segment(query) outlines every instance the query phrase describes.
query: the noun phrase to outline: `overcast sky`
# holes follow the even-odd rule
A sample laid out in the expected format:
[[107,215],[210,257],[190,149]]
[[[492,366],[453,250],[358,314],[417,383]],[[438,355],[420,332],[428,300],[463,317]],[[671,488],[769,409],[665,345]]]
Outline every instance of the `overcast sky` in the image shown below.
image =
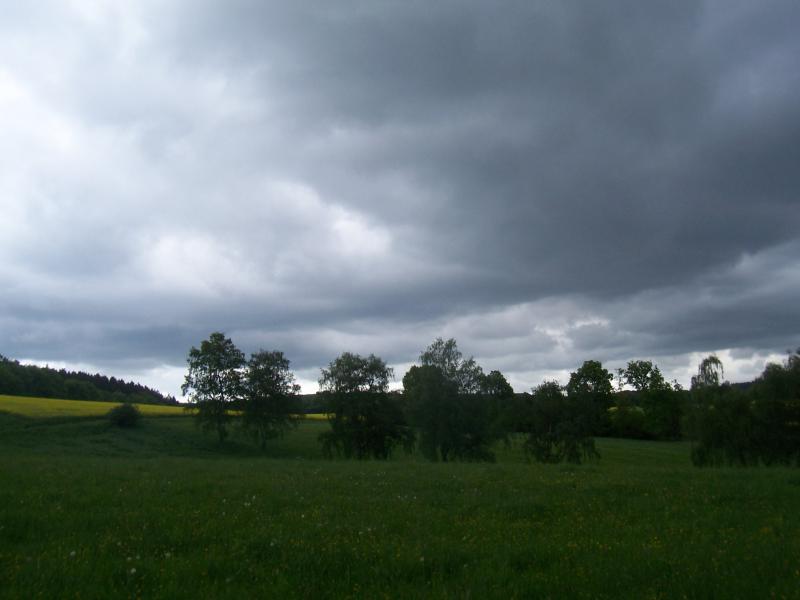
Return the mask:
[[562,380],[588,358],[614,369],[632,359],[651,359],[685,385],[704,354],[719,352],[730,380],[747,380],[800,343],[800,7],[796,0],[680,2],[430,1],[269,2],[257,1],[96,1],[0,2],[0,353],[18,359],[124,376],[178,395],[189,347],[222,330],[244,351],[284,350],[307,392],[315,390],[319,369],[343,351],[377,354],[396,367],[397,380],[435,336],[452,337],[487,370],[500,369],[519,392],[551,376]]

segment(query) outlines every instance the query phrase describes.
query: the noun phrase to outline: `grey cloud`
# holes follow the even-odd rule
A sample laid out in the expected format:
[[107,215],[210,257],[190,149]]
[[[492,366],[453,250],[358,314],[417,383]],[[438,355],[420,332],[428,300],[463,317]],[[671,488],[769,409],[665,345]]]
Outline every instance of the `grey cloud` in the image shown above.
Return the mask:
[[[398,364],[411,362],[435,335],[456,336],[466,352],[518,377],[568,369],[587,357],[621,362],[639,356],[663,356],[678,369],[687,353],[726,348],[764,354],[797,338],[796,279],[799,177],[800,79],[795,68],[800,11],[794,2],[608,3],[588,6],[570,3],[388,2],[238,2],[146,3],[79,14],[55,2],[49,11],[20,5],[3,20],[0,47],[11,58],[0,72],[0,122],[9,133],[0,145],[0,206],[7,216],[0,248],[12,260],[0,268],[7,289],[1,300],[3,353],[28,358],[182,365],[188,347],[216,329],[238,334],[244,346],[281,346],[302,370],[320,366],[341,350],[376,351]],[[743,270],[743,257],[755,257],[755,266]]]

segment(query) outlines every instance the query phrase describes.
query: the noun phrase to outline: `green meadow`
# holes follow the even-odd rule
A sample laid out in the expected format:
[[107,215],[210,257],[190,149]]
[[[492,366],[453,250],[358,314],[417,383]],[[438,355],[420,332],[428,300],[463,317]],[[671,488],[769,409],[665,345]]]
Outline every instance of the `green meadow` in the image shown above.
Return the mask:
[[110,404],[1,397],[0,402],[0,597],[5,598],[384,598],[800,598],[800,470],[787,468],[694,468],[689,461],[689,444],[599,439],[600,461],[578,466],[528,464],[518,444],[498,447],[498,463],[429,463],[418,456],[398,454],[389,462],[324,460],[316,437],[329,426],[322,420],[309,420],[262,451],[236,431],[223,446],[196,428],[190,416],[146,414],[138,429],[113,429],[102,416]]

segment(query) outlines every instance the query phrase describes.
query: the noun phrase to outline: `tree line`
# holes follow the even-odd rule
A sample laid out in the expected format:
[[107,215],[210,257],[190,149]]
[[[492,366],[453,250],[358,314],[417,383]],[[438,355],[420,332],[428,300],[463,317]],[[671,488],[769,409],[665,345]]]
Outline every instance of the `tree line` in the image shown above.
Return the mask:
[[[675,382],[667,382],[657,366],[650,361],[634,360],[613,374],[598,361],[588,360],[572,373],[566,385],[545,380],[528,394],[516,394],[500,371],[485,372],[472,357],[465,359],[454,340],[437,339],[425,349],[403,378],[403,392],[388,390],[394,372],[381,357],[344,352],[321,370],[317,400],[328,417],[330,428],[318,436],[324,455],[361,459],[387,459],[397,450],[409,452],[416,448],[431,461],[494,461],[494,444],[518,436],[528,457],[541,462],[582,461],[599,457],[593,438],[601,436],[664,440],[693,439],[692,460],[698,465],[729,463],[800,463],[800,355],[793,353],[784,365],[769,365],[759,379],[746,389],[722,382],[722,364],[715,355],[703,359],[688,391]],[[197,421],[224,441],[230,422],[237,418],[261,445],[296,425],[302,408],[290,364],[282,352],[261,350],[247,359],[223,333],[215,333],[199,347],[190,349],[184,390],[196,410]]]
[[98,374],[91,374],[79,371],[58,370],[51,368],[32,365],[24,365],[0,355],[0,394],[81,400],[123,402],[147,404],[177,404],[176,399],[140,384]]
[[691,409],[688,413],[687,428],[693,440],[692,460],[697,466],[731,464],[743,466],[763,464],[794,465],[800,466],[800,349],[790,354],[783,364],[768,364],[761,375],[747,388],[720,383],[721,364],[716,357],[709,357],[702,362],[692,383]]

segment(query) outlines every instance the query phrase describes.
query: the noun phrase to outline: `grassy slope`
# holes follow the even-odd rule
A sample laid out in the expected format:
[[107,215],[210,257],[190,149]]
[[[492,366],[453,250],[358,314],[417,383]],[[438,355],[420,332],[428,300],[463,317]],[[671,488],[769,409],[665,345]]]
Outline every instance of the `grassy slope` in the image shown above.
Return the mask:
[[687,445],[600,439],[601,462],[579,467],[526,464],[518,448],[500,449],[499,464],[428,464],[415,456],[380,462],[323,461],[314,438],[327,424],[309,421],[262,453],[237,436],[220,449],[212,436],[204,437],[187,418],[148,418],[137,431],[111,430],[101,418],[34,419],[0,413],[0,597],[103,597],[114,596],[177,597],[498,597],[769,597],[799,597],[800,587],[800,471],[787,469],[694,469],[689,465]]

